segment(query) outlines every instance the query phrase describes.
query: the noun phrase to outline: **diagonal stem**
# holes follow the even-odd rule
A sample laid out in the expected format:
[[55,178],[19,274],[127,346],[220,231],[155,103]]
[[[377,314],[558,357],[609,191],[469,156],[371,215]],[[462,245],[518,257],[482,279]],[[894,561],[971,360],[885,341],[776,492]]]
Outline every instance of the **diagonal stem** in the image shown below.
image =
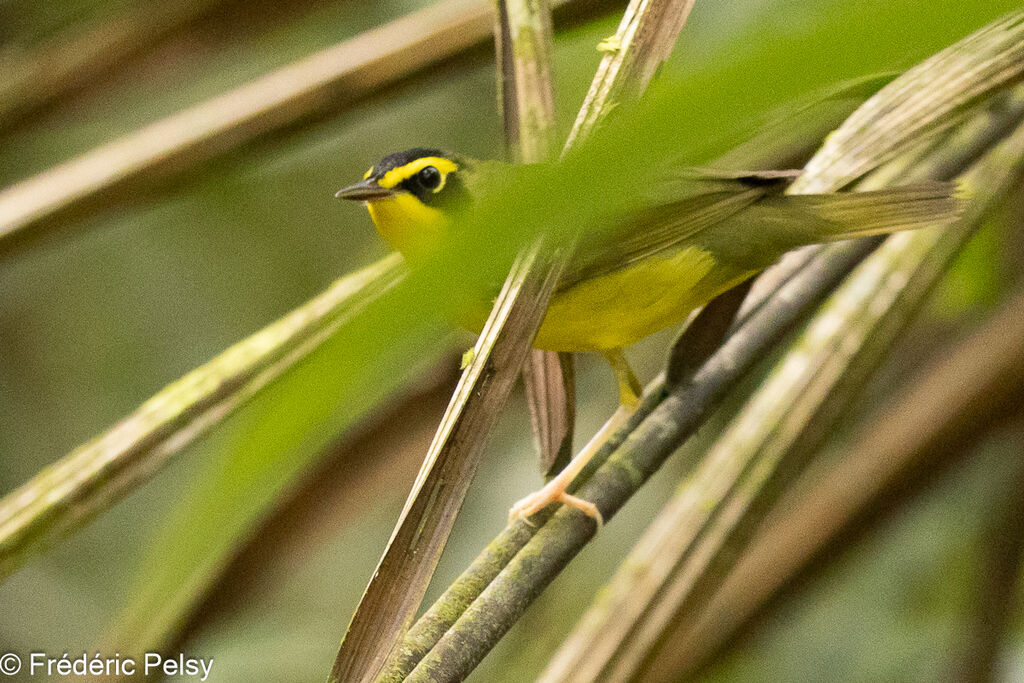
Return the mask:
[[245,403],[252,396],[315,349],[325,339],[403,279],[408,271],[397,254],[341,279],[322,294],[161,390],[113,427],[67,455],[0,500],[0,581],[14,571],[31,553],[86,524],[94,516],[123,498],[167,463],[176,453]]

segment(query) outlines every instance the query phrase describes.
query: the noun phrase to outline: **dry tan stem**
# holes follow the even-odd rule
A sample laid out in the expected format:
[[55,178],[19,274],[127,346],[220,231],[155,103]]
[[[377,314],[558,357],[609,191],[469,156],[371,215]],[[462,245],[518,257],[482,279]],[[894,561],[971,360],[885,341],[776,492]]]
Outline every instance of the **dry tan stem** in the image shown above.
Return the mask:
[[183,26],[199,19],[225,0],[151,0],[143,5],[132,7],[82,32],[76,27],[68,34],[59,35],[29,53],[0,62],[4,77],[0,82],[0,130],[69,92],[74,92],[113,67],[147,49],[162,38]]
[[670,55],[696,0],[669,2],[658,0],[631,0],[615,35],[602,43],[600,48],[606,53],[600,65],[565,145],[567,150],[589,135],[604,116],[619,102],[635,98],[642,94],[659,67]]
[[[543,238],[516,261],[474,348],[473,358],[462,375],[376,571],[354,615],[331,672],[331,681],[367,680],[376,676],[385,666],[419,606],[477,468],[484,443],[526,357],[560,270],[561,250],[546,248]],[[525,161],[540,161],[551,148],[554,122],[553,95],[551,87],[551,15],[545,0],[504,0],[498,4],[498,64],[507,140],[518,148]]]

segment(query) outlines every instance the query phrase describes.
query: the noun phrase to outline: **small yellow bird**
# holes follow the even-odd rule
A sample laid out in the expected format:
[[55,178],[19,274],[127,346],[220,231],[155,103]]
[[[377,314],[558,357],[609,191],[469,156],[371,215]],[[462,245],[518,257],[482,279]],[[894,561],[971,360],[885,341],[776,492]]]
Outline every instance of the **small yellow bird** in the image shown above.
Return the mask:
[[[554,293],[533,346],[554,351],[599,351],[609,360],[618,379],[621,406],[614,416],[557,477],[512,508],[512,516],[528,516],[556,500],[579,508],[601,521],[595,505],[567,494],[567,487],[609,434],[625,421],[638,403],[640,387],[621,350],[656,331],[682,322],[693,310],[769,266],[789,250],[809,244],[863,237],[952,222],[958,213],[952,184],[934,182],[870,192],[786,196],[783,192],[799,171],[729,172],[682,168],[672,173],[657,196],[670,197],[592,240],[582,240],[571,258]],[[509,172],[507,163],[475,160],[434,149],[415,148],[386,156],[367,171],[362,181],[339,191],[337,197],[365,202],[379,233],[413,265],[434,253],[452,228],[458,212],[472,206],[474,195]],[[478,316],[462,323],[479,333],[491,306],[481,303]]]

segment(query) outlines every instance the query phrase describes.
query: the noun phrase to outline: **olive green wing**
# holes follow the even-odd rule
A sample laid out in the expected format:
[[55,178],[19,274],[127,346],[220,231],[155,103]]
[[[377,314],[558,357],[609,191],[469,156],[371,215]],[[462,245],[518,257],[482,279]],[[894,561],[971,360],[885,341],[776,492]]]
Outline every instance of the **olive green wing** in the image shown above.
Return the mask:
[[558,289],[566,289],[581,281],[615,271],[645,259],[677,248],[716,226],[771,194],[779,194],[799,172],[793,171],[733,172],[694,168],[678,170],[646,198],[651,208],[622,221],[596,237],[584,237],[566,268]]
[[[659,190],[652,207],[602,235],[600,240],[584,241],[576,251],[558,287],[566,290],[578,282],[622,269],[643,260],[691,246],[710,252],[717,261],[748,269],[761,269],[774,262],[785,252],[804,245],[888,233],[927,226],[949,224],[958,217],[960,205],[951,183],[933,182],[869,192],[804,195],[781,194],[798,172],[728,172],[693,169],[682,172]],[[674,191],[679,199],[667,199]]]

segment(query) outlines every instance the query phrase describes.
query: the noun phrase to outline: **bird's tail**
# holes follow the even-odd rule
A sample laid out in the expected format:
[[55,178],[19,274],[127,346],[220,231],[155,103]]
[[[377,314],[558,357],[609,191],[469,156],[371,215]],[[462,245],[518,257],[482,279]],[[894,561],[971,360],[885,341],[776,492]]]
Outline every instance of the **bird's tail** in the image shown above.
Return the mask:
[[964,200],[958,195],[954,183],[928,182],[874,191],[811,195],[791,195],[766,200],[784,207],[783,213],[797,212],[786,221],[790,226],[801,226],[807,230],[806,234],[792,236],[799,242],[806,244],[880,235],[931,226],[941,226],[950,224],[959,218]]

